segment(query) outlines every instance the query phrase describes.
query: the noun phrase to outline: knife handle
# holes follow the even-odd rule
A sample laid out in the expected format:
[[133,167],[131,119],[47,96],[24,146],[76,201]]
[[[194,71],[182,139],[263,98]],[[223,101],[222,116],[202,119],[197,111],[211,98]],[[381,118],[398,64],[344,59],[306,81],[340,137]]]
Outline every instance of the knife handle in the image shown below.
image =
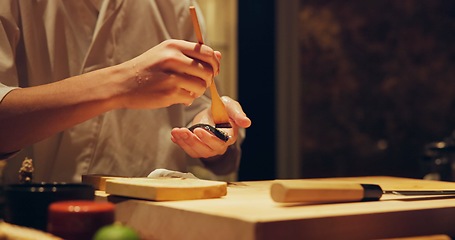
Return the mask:
[[384,192],[379,185],[371,184],[363,184],[347,182],[331,182],[312,180],[275,180],[270,189],[271,198],[276,202],[283,203],[308,202],[346,202],[369,201],[379,200]]

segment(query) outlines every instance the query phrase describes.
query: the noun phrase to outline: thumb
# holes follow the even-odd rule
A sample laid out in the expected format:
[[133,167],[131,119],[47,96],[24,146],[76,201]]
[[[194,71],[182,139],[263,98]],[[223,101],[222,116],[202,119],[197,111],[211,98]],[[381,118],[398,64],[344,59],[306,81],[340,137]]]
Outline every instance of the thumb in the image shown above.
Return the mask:
[[251,123],[251,121],[247,116],[243,110],[240,104],[236,101],[226,96],[222,96],[222,100],[226,107],[229,117],[233,120],[235,124],[239,126],[239,127],[246,128],[250,127]]

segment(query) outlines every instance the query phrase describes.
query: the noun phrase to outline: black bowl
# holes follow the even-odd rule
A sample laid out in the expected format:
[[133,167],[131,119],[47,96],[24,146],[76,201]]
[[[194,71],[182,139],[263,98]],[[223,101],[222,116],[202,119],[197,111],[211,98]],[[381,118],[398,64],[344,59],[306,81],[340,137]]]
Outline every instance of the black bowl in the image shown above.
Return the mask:
[[18,184],[7,185],[4,190],[5,198],[5,221],[14,224],[46,231],[48,210],[49,205],[54,202],[68,200],[94,200],[95,195],[95,191],[92,185],[77,183],[63,183],[40,183]]

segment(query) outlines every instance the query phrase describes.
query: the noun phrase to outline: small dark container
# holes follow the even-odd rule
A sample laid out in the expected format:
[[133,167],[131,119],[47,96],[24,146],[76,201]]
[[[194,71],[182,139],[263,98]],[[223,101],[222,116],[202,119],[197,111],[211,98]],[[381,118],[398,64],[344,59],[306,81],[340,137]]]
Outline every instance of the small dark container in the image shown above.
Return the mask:
[[95,191],[93,186],[87,184],[73,183],[30,183],[28,184],[14,184],[5,186],[4,192],[5,196],[5,221],[14,224],[46,231],[47,226],[48,208],[51,203],[59,201],[72,200],[93,200],[95,196]]

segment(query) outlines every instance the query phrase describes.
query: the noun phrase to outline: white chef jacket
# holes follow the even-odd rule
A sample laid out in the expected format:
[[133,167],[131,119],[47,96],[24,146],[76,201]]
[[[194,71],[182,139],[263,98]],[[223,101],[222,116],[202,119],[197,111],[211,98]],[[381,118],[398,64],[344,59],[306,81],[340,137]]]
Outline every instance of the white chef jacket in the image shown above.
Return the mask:
[[[59,0],[1,0],[0,5],[0,101],[13,87],[29,87],[53,82],[72,76],[124,62],[137,56],[166,39],[176,39],[195,40],[194,33],[188,7],[194,1],[186,0]],[[189,158],[186,153],[170,140],[170,132],[173,127],[187,126],[196,114],[209,105],[209,99],[204,96],[195,101],[190,107],[178,105],[156,110],[132,110],[124,109],[111,111],[84,122],[24,149],[9,159],[3,173],[4,183],[17,182],[19,166],[25,157],[32,158],[35,166],[34,181],[56,181],[79,182],[82,174],[103,174],[125,176],[145,176],[158,167],[182,172],[205,169],[203,178],[219,178],[234,173],[237,169],[240,157],[239,142],[231,147],[220,161],[207,163],[197,159]]]

